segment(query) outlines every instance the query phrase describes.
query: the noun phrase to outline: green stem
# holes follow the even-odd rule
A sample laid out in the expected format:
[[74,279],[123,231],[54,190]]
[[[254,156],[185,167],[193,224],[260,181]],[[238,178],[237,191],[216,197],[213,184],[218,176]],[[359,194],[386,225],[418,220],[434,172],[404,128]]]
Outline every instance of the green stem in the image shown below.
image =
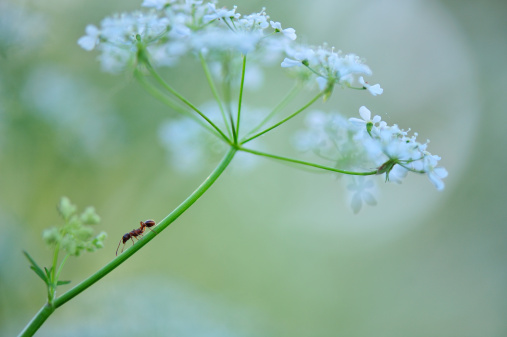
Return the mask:
[[296,116],[307,108],[320,98],[322,96],[326,93],[323,91],[324,92],[320,92],[306,104],[295,112],[287,117],[281,121],[270,127],[241,142],[241,144],[244,144],[268,132],[286,122]]
[[211,90],[214,97],[218,105],[221,112],[224,123],[225,124],[229,134],[232,139],[232,132],[226,117],[224,108],[215,85],[208,66],[204,57],[201,52],[199,54],[200,60],[206,77]]
[[231,71],[230,69],[231,59],[232,58],[228,57],[229,60],[223,63],[225,78],[223,82],[223,87],[224,99],[226,103],[226,108],[228,115],[233,136],[233,140],[237,139],[237,132],[235,128],[234,118],[233,118],[231,106]]
[[192,119],[199,124],[204,128],[218,137],[221,138],[219,134],[201,119],[197,116],[182,108],[175,102],[151,83],[147,81],[144,77],[140,72],[136,70],[135,72],[135,76],[139,82],[144,88],[147,92],[160,101],[172,109],[178,112],[183,115],[188,117]]
[[256,132],[268,121],[276,114],[286,106],[294,97],[299,91],[301,89],[301,85],[299,83],[295,85],[294,86],[284,98],[266,117],[254,128],[248,133],[248,135],[252,134]]
[[66,261],[70,255],[68,252],[64,257],[61,263],[55,276],[55,284],[59,281],[60,275],[61,272]]
[[212,121],[190,102],[169,85],[155,70],[147,60],[145,60],[144,63],[152,76],[167,90],[188,106],[193,110],[198,113],[201,117],[215,129],[226,142],[230,142],[226,135],[222,131],[222,130],[215,125]]
[[317,164],[313,163],[290,158],[283,157],[250,149],[242,147],[237,148],[242,151],[269,158],[283,161],[302,165],[320,169],[350,175],[360,175],[358,176],[376,175],[378,170],[367,172],[356,172],[338,169]]
[[242,101],[244,85],[245,76],[246,64],[246,55],[243,55],[242,73],[241,80],[239,96],[238,108],[236,124],[236,138],[234,139],[234,143],[237,144],[240,126],[240,119],[241,113]]
[[48,303],[46,303],[32,319],[19,334],[18,337],[24,337],[33,336],[46,320],[54,311],[56,308]]
[[23,330],[19,336],[32,336],[50,315],[55,310],[79,294],[111,272],[151,241],[154,237],[165,229],[201,197],[213,184],[225,170],[232,160],[237,150],[237,147],[231,147],[222,160],[214,170],[195,191],[156,226],[156,232],[150,232],[128,249],[95,273],[59,297],[55,299],[52,305],[48,303],[42,308]]
[[60,245],[61,244],[57,243],[54,250],[52,267],[50,273],[50,277],[48,287],[48,304],[53,305],[54,300],[56,292],[56,285],[57,281],[55,278],[58,260],[58,257]]

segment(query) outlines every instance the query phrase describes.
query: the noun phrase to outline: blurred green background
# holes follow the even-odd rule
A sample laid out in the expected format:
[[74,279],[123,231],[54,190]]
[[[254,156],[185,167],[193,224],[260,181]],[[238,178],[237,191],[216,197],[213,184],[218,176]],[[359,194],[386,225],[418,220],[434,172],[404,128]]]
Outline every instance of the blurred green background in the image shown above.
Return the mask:
[[[339,89],[322,108],[355,117],[359,105],[365,105],[388,122],[419,132],[419,140],[432,139],[428,150],[443,157],[441,164],[450,171],[444,192],[437,192],[425,177],[411,176],[401,185],[383,185],[378,204],[353,215],[347,205],[342,182],[330,175],[311,173],[262,159],[253,171],[232,167],[193,207],[139,253],[88,290],[55,312],[38,332],[41,336],[507,336],[507,182],[502,174],[507,166],[505,131],[506,113],[507,2],[503,1],[331,1],[221,1],[226,6],[238,5],[238,12],[248,14],[265,6],[272,19],[295,29],[300,40],[312,44],[327,42],[346,52],[353,52],[365,58],[373,71],[370,83],[381,83],[385,93],[379,97]],[[120,237],[146,219],[161,220],[204,180],[213,163],[204,163],[199,171],[188,175],[173,170],[158,137],[158,127],[173,113],[147,94],[127,75],[102,74],[95,53],[84,52],[76,43],[88,23],[98,24],[108,14],[137,9],[141,1],[5,1],[0,4],[0,321],[0,336],[16,335],[45,302],[45,290],[21,253],[24,248],[42,265],[50,265],[51,253],[41,242],[42,229],[60,223],[55,207],[62,194],[67,196],[82,209],[93,204],[103,220],[96,231],[105,230],[110,235],[103,250],[68,261],[61,278],[73,280],[66,290],[111,260]],[[165,72],[185,94],[194,90],[197,102],[209,94],[198,64]],[[265,87],[244,96],[250,106],[272,107],[290,86],[274,69]],[[291,134],[302,126],[302,117],[269,138],[273,153],[299,156],[290,147]]]

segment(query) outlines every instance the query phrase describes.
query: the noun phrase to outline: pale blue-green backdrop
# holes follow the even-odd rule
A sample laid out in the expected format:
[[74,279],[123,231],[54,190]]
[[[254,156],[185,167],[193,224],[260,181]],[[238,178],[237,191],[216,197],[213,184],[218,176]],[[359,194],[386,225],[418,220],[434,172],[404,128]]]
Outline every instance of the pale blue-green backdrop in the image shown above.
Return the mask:
[[[227,0],[221,5],[238,5],[239,13],[248,14],[265,6],[272,19],[295,29],[300,40],[315,45],[327,42],[338,49],[361,55],[373,70],[372,83],[381,83],[385,94],[374,98],[366,93],[337,89],[330,101],[317,107],[352,117],[363,104],[387,121],[418,132],[420,141],[430,138],[429,150],[442,157],[441,164],[449,170],[445,191],[438,193],[425,176],[411,176],[401,185],[381,183],[379,203],[354,215],[348,207],[343,183],[333,175],[312,173],[260,158],[255,169],[246,170],[235,164],[186,214],[125,264],[51,315],[37,336],[387,336],[507,336],[507,251],[506,116],[507,4],[503,1],[409,1],[395,0],[339,1]],[[204,179],[214,163],[204,161],[194,173],[186,174],[173,170],[158,137],[158,127],[174,114],[143,91],[130,75],[102,74],[95,53],[82,51],[76,43],[88,23],[98,24],[105,15],[137,9],[141,1],[7,1],[0,5],[0,290],[0,336],[15,336],[45,302],[45,289],[21,253],[24,248],[42,265],[50,265],[51,253],[41,242],[42,229],[60,223],[54,206],[64,194],[81,208],[93,204],[103,220],[98,229],[109,233],[104,250],[69,259],[61,278],[73,280],[66,290],[111,260],[121,236],[149,217],[160,221]],[[199,102],[211,97],[198,62],[164,73],[181,91]],[[291,85],[278,68],[267,74],[264,88],[244,94],[249,106],[272,107]],[[300,117],[265,139],[274,153],[300,156],[291,147],[291,136],[303,125]]]

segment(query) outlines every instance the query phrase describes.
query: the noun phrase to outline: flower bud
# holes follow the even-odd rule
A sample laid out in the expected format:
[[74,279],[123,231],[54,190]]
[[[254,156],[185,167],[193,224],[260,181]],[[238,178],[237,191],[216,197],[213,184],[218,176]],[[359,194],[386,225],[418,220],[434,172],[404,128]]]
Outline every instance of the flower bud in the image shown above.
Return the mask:
[[58,210],[64,219],[67,220],[76,212],[77,208],[77,207],[70,202],[69,198],[65,197],[62,197],[58,206]]
[[47,245],[53,245],[61,241],[62,237],[58,229],[59,228],[53,227],[43,231],[42,236]]
[[80,219],[82,223],[90,225],[98,224],[99,223],[101,219],[100,218],[95,211],[94,207],[90,207],[92,206],[86,208],[82,214],[80,215]]

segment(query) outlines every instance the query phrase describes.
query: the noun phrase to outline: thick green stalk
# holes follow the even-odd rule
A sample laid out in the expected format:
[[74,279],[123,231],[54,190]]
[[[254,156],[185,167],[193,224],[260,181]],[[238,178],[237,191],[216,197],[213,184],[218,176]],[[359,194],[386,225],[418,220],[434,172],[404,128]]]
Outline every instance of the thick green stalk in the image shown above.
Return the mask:
[[257,155],[262,156],[269,158],[287,162],[311,167],[325,170],[344,174],[351,175],[358,175],[362,176],[373,175],[377,174],[378,170],[367,172],[358,172],[343,170],[338,169],[317,164],[290,158],[283,157],[250,149],[242,147],[239,147],[239,150]]
[[205,193],[225,170],[232,160],[237,150],[237,147],[231,147],[222,160],[214,170],[194,192],[166,217],[153,229],[156,233],[151,231],[124,252],[118,256],[98,271],[59,297],[54,300],[53,305],[46,303],[20,334],[19,336],[32,336],[40,327],[52,312],[82,292],[108,274],[133,255],[154,238],[158,234],[166,228],[173,222]]
[[56,308],[53,306],[49,305],[49,303],[46,303],[32,319],[25,327],[23,331],[17,336],[20,337],[29,336],[33,336],[46,320],[53,312]]

